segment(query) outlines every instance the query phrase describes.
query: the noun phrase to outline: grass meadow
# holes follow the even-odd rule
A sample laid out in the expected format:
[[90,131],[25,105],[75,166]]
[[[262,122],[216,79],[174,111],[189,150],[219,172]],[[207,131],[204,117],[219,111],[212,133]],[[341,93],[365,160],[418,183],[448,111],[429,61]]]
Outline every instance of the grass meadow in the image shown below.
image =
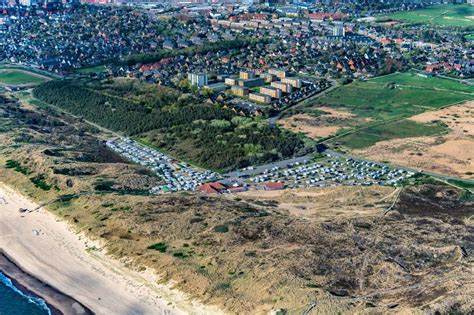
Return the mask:
[[436,5],[426,8],[418,10],[399,12],[384,16],[384,18],[387,18],[401,22],[431,24],[435,26],[448,27],[466,27],[474,25],[474,6],[468,5],[453,5],[447,4],[445,5]]

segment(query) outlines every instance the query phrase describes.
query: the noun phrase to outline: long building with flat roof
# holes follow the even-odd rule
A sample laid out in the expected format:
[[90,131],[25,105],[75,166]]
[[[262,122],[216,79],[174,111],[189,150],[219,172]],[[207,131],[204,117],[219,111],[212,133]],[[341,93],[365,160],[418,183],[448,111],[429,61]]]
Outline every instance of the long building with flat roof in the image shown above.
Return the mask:
[[261,86],[265,83],[264,82],[262,78],[254,78],[250,79],[244,80],[239,80],[238,83],[239,86],[251,88]]
[[256,75],[255,74],[253,71],[240,71],[239,76],[240,79],[242,80],[246,80],[255,78]]
[[290,84],[291,85],[295,88],[300,88],[302,87],[302,83],[301,79],[292,77],[288,78],[283,78],[282,77],[281,82]]
[[282,90],[279,89],[274,87],[261,87],[260,89],[260,93],[263,94],[267,95],[273,98],[281,98],[282,94]]
[[268,72],[269,74],[274,75],[279,78],[281,79],[287,77],[287,72],[288,71],[274,68],[272,68],[268,70]]
[[277,88],[281,90],[285,93],[291,93],[292,91],[292,85],[288,84],[289,83],[277,82],[272,82],[271,85],[272,87]]
[[240,96],[242,97],[245,96],[249,95],[249,89],[245,87],[236,86],[232,86],[231,90],[233,95]]
[[267,95],[259,93],[250,93],[249,96],[250,99],[254,101],[267,104],[271,102],[271,97]]

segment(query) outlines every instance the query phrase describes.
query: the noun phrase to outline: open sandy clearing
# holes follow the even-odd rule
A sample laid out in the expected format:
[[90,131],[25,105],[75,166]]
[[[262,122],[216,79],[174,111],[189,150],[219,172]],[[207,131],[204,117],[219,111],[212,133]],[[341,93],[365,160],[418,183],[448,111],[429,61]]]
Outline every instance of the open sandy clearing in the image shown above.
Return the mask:
[[[324,138],[335,134],[336,132],[345,127],[349,127],[355,125],[361,119],[351,113],[324,106],[325,107],[317,107],[316,110],[326,112],[322,116],[314,117],[308,114],[296,114],[290,117],[283,119],[278,122],[281,127],[296,132],[302,133],[311,138]],[[366,122],[371,121],[368,119],[362,119]]]
[[431,122],[435,120],[439,120],[448,125],[448,126],[457,136],[466,137],[470,136],[474,136],[474,101],[470,101],[465,103],[445,108],[441,110],[428,112],[417,115],[410,118],[412,120],[421,123],[427,123]]
[[311,138],[320,138],[329,136],[337,132],[342,127],[334,126],[318,126],[315,122],[316,118],[313,117],[307,114],[297,114],[293,116],[279,121],[279,125],[284,128],[291,130],[294,132],[302,133]]
[[67,224],[59,220],[53,215],[44,210],[25,214],[19,213],[18,208],[34,209],[36,205],[14,191],[2,185],[0,189],[1,202],[0,207],[0,247],[26,271],[46,282],[63,292],[75,298],[98,314],[207,314],[220,313],[215,307],[206,307],[199,303],[189,299],[179,291],[171,289],[169,285],[160,285],[156,283],[157,277],[151,272],[134,272],[124,267],[124,263],[109,258],[100,250],[101,246],[82,235],[77,235],[69,229]]
[[278,209],[286,211],[293,215],[317,221],[330,219],[338,217],[356,217],[377,215],[384,211],[387,207],[395,198],[396,189],[392,187],[373,186],[371,187],[361,187],[343,186],[341,187],[325,187],[275,191],[262,191],[256,190],[238,194],[239,197],[249,201],[254,200],[271,200],[279,202]]

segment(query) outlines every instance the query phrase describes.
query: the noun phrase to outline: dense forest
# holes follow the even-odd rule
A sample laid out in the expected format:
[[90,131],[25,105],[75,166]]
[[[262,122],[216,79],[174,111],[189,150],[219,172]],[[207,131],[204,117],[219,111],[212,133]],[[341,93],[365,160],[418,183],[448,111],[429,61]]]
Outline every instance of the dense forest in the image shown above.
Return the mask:
[[71,80],[63,80],[61,81],[51,81],[37,87],[34,91],[34,96],[39,99],[45,102],[61,108],[70,113],[96,123],[106,128],[119,132],[123,132],[125,135],[130,136],[156,129],[166,128],[183,124],[188,124],[197,119],[229,119],[233,116],[232,112],[217,107],[206,105],[183,106],[176,109],[164,110],[159,106],[152,108],[122,97],[114,97],[86,87],[74,84]]
[[236,116],[237,119],[204,121],[196,120],[190,125],[180,125],[169,129],[158,137],[154,138],[152,132],[147,141],[164,150],[187,161],[191,161],[204,167],[219,170],[229,170],[253,165],[266,163],[290,157],[296,154],[304,152],[304,144],[298,135],[283,130],[270,128],[266,121],[254,122],[249,118],[238,119]]
[[[219,170],[228,170],[249,165],[267,162],[289,157],[304,151],[304,143],[298,135],[275,128],[270,128],[265,120],[261,121],[237,116],[231,111],[218,106],[198,103],[191,101],[184,103],[182,95],[171,89],[159,89],[160,93],[167,94],[157,96],[147,101],[137,101],[134,96],[133,86],[143,89],[143,85],[126,84],[127,87],[114,87],[112,82],[104,83],[103,88],[97,87],[97,80],[92,84],[83,84],[69,80],[48,81],[34,89],[34,96],[42,101],[60,108],[72,114],[128,136],[140,138],[178,158],[209,168]],[[118,95],[128,95],[123,97]]]

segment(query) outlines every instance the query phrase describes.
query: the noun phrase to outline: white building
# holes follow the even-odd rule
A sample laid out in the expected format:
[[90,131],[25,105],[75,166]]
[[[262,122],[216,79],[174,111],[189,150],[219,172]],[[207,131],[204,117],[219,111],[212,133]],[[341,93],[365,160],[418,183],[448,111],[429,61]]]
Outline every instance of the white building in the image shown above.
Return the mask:
[[208,78],[207,74],[203,73],[189,73],[188,76],[188,80],[191,86],[203,87],[207,85],[208,83]]
[[20,0],[19,3],[20,5],[29,7],[32,6],[36,5],[39,3],[35,0]]
[[335,26],[333,29],[333,34],[334,36],[343,37],[345,36],[345,28],[342,26]]

